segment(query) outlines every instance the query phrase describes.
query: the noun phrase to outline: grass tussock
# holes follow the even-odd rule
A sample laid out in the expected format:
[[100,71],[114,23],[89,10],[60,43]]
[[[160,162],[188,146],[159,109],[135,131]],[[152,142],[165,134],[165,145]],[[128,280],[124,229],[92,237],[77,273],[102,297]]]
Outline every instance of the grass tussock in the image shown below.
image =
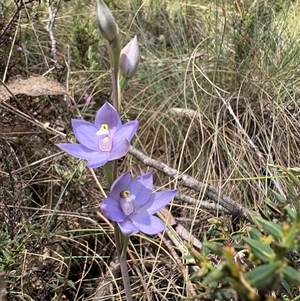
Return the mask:
[[[277,196],[288,196],[292,187],[281,167],[300,167],[299,154],[299,60],[300,48],[298,30],[300,7],[299,1],[204,1],[150,1],[128,0],[124,1],[111,1],[110,6],[121,30],[121,38],[123,46],[137,33],[142,57],[137,75],[125,91],[122,106],[122,119],[138,119],[140,126],[133,145],[149,156],[218,189],[252,211],[256,211],[272,219],[278,216],[265,203],[271,204],[274,211],[283,212]],[[58,8],[53,30],[55,38],[55,58],[48,30],[49,8],[46,1],[24,1],[22,5],[6,0],[0,6],[0,84],[4,84],[18,76],[45,75],[63,84],[68,90],[70,96],[37,96],[19,95],[0,102],[1,119],[0,124],[0,222],[0,270],[5,272],[9,300],[124,300],[120,276],[112,265],[115,254],[112,225],[99,213],[99,205],[104,196],[84,162],[60,153],[54,144],[65,139],[73,140],[69,119],[82,117],[90,121],[102,103],[110,97],[111,89],[108,58],[105,43],[99,36],[94,15],[94,4],[78,0],[53,2],[50,7],[53,11]],[[183,300],[187,297],[186,276],[182,271],[188,248],[183,251],[173,247],[166,238],[138,235],[131,241],[129,266],[134,300]],[[175,201],[171,209],[178,222],[188,229],[196,238],[234,242],[234,232],[246,231],[246,222],[203,209],[198,203],[206,200],[203,196],[187,190],[186,194],[198,200],[196,205]],[[130,170],[135,176],[148,169],[130,155],[121,160],[121,170]],[[174,187],[174,182],[160,172],[153,170],[157,187]],[[100,169],[95,171],[104,191],[108,193],[108,186]],[[105,279],[113,285],[96,299],[97,290],[106,289]],[[210,260],[216,264],[224,254],[210,255]],[[288,301],[300,292],[292,287]],[[273,289],[273,293],[279,297],[285,296],[282,290]],[[297,207],[297,198],[289,200],[291,207]],[[203,290],[199,283],[193,287],[198,293]],[[218,300],[219,295],[204,300]],[[184,267],[184,272],[191,273],[191,269]]]

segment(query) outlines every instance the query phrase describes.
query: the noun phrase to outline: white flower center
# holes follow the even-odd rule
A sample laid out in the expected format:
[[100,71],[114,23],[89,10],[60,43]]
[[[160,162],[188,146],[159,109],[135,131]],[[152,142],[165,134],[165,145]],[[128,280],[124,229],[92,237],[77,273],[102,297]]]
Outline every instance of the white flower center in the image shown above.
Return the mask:
[[105,151],[110,151],[112,146],[112,140],[110,136],[110,133],[109,128],[107,124],[102,124],[100,128],[96,133],[99,137],[99,144],[100,150]]
[[121,200],[120,201],[120,205],[124,214],[127,216],[133,212],[133,206],[132,202],[135,200],[136,196],[132,194],[131,194],[129,190],[125,190],[120,193]]

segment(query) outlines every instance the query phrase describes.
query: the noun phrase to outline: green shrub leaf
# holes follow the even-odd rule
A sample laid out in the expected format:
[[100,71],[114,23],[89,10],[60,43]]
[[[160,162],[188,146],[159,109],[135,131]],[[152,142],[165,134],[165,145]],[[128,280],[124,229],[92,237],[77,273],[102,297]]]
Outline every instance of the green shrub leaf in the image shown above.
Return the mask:
[[273,237],[278,239],[282,237],[283,236],[283,232],[281,226],[275,223],[264,219],[260,217],[255,217],[256,221],[264,228],[267,233],[272,235]]
[[263,262],[270,262],[274,260],[276,256],[276,255],[269,245],[257,240],[255,240],[251,238],[243,237],[243,238],[246,242],[251,248],[251,250],[255,256],[261,260]]
[[265,287],[271,284],[274,280],[274,275],[276,279],[277,277],[278,279],[276,271],[278,268],[278,264],[276,263],[267,263],[269,264],[264,264],[254,268],[254,269],[247,273],[246,274],[246,278],[252,286],[256,288],[260,288]]
[[282,271],[284,275],[287,279],[287,280],[292,282],[299,286],[300,283],[300,272],[298,271],[294,268],[290,266],[286,266]]

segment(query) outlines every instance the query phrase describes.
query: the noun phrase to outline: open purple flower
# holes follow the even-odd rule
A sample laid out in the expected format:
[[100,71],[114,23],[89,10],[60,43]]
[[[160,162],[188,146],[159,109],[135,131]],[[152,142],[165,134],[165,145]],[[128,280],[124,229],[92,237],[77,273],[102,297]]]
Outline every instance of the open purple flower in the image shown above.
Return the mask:
[[130,173],[125,173],[115,180],[111,187],[111,191],[109,197],[104,200],[101,207],[103,214],[110,220],[117,222],[123,234],[127,236],[135,234],[139,231],[152,235],[162,232],[166,225],[157,217],[153,215],[160,210],[170,202],[174,198],[177,193],[177,190],[168,190],[152,193],[153,187],[153,178],[152,173],[148,173],[133,179]]
[[122,125],[120,117],[114,107],[107,102],[97,112],[94,124],[80,119],[72,119],[72,126],[75,135],[80,144],[74,143],[62,143],[56,144],[59,148],[72,155],[78,158],[87,160],[87,167],[91,168],[95,168],[103,166],[108,162],[125,156],[128,151],[130,142],[137,130],[138,125],[138,121],[136,120],[128,122]]

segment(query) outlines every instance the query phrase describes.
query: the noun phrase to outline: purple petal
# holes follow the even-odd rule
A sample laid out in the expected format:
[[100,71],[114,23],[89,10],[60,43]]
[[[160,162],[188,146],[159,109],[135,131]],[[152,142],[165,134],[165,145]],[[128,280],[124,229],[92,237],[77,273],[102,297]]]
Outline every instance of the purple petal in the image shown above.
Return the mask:
[[102,124],[107,124],[112,134],[114,134],[116,130],[122,126],[122,124],[119,115],[113,106],[107,102],[99,109],[99,110],[96,115],[95,121],[95,125],[98,130],[99,130]]
[[88,162],[86,166],[89,168],[97,168],[102,166],[106,164],[110,159],[110,153],[108,152],[98,151],[100,152],[96,152],[94,156],[88,160]]
[[125,156],[128,152],[129,148],[129,141],[127,140],[120,141],[116,143],[115,143],[114,139],[113,141],[112,150],[110,154],[110,161],[117,159],[118,159]]
[[135,209],[140,207],[146,203],[149,199],[151,195],[153,188],[153,176],[151,172],[149,172],[133,179],[128,187],[128,189],[131,193],[132,194],[136,196],[135,200],[133,201],[133,205]]
[[130,217],[132,220],[135,226],[139,228],[141,232],[145,233],[146,234],[153,235],[161,232],[165,230],[165,225],[158,217],[150,215],[144,214],[134,214],[134,216],[130,215]]
[[125,139],[129,141],[132,139],[136,132],[138,127],[138,121],[136,120],[132,121],[130,121],[126,123],[121,127],[114,133],[113,140],[116,142],[118,142]]
[[124,221],[125,217],[125,216],[118,203],[118,202],[111,198],[107,198],[103,200],[101,207],[101,209],[104,215],[109,219],[113,221],[120,222]]
[[60,148],[62,150],[78,158],[88,160],[94,157],[98,152],[93,151],[87,148],[80,144],[74,143],[59,143],[55,145]]
[[111,190],[110,197],[117,201],[120,199],[120,193],[125,190],[128,190],[129,183],[131,182],[132,178],[131,174],[128,172],[125,173],[115,180],[111,187]]
[[177,194],[178,190],[164,190],[166,191],[162,191],[154,193],[150,196],[150,198],[147,203],[135,210],[135,213],[139,214],[143,212],[143,211],[147,211],[151,215],[157,212],[171,202],[171,201],[175,196]]
[[74,133],[78,141],[84,146],[92,150],[97,151],[99,150],[99,137],[95,133],[99,130],[92,123],[82,120],[76,119],[72,119],[72,125]]
[[119,222],[118,224],[120,228],[120,229],[124,235],[128,236],[136,234],[138,231],[139,233],[139,228],[135,226],[132,222],[132,221],[127,218],[122,222]]

